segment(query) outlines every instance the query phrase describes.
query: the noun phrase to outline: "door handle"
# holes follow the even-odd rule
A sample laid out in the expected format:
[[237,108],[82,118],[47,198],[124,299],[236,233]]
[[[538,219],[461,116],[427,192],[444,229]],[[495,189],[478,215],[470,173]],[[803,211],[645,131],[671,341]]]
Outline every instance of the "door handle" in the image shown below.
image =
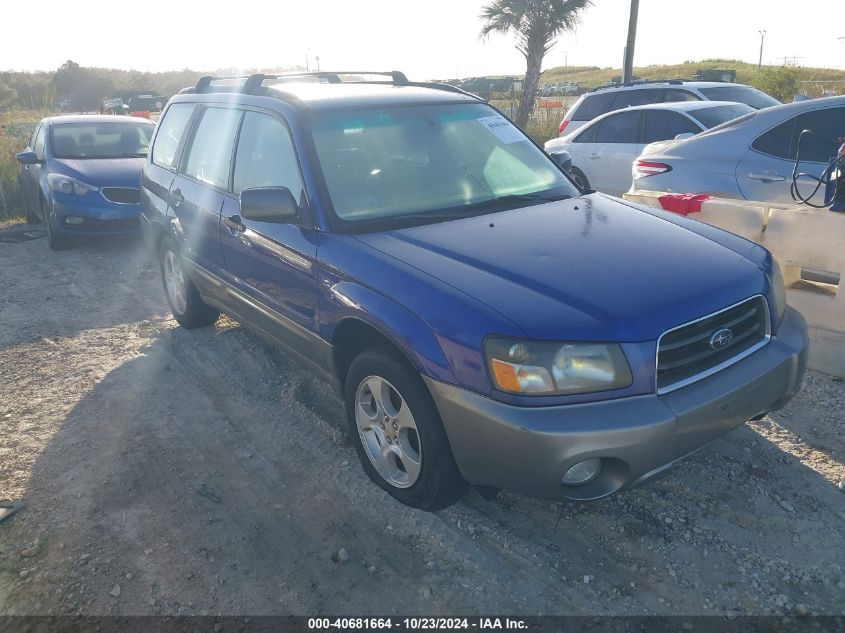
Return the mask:
[[184,200],[184,196],[179,188],[172,191],[172,201],[174,207],[179,207]]
[[237,232],[242,233],[246,231],[246,226],[242,222],[240,217],[238,214],[223,218],[223,223],[230,229]]
[[765,183],[769,183],[785,181],[787,178],[784,176],[774,173],[751,173],[747,175],[751,179],[760,181]]
[[599,153],[590,153],[592,154],[588,154],[587,157],[589,159],[597,159],[601,158],[601,154]]

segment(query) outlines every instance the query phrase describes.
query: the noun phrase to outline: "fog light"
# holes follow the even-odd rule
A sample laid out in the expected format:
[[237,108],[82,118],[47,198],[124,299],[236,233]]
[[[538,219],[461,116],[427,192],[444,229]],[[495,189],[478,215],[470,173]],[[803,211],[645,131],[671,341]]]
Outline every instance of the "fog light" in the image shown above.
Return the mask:
[[579,485],[584,484],[594,479],[598,474],[601,468],[601,461],[597,458],[591,458],[577,463],[567,470],[562,479],[562,483],[566,485]]
[[76,216],[69,216],[64,219],[65,224],[72,225],[80,225],[85,222],[85,218]]

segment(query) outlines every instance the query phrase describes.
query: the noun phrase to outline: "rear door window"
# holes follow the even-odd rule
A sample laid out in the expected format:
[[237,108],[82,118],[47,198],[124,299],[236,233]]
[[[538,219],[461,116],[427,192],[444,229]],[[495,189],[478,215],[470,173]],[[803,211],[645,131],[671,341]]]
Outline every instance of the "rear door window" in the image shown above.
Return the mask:
[[591,95],[586,96],[580,105],[573,114],[571,119],[577,121],[589,121],[610,111],[612,102],[615,95],[610,92]]
[[645,143],[651,143],[659,141],[671,140],[680,134],[690,133],[695,134],[702,131],[697,125],[685,116],[679,113],[665,110],[650,110],[646,112],[644,140]]
[[785,159],[789,159],[794,157],[792,147],[793,135],[793,131],[795,127],[796,117],[786,122],[781,124],[765,133],[756,139],[752,144],[752,148],[762,153],[775,157]]
[[595,142],[596,132],[598,125],[591,125],[573,140],[578,143],[591,143]]
[[195,108],[195,104],[173,104],[167,111],[159,123],[159,129],[156,135],[151,158],[154,164],[167,168],[172,168],[180,140]]
[[641,113],[638,110],[633,112],[624,112],[607,117],[598,123],[596,133],[595,142],[600,143],[624,143],[635,144],[639,142],[639,125]]
[[209,107],[202,114],[188,149],[184,170],[186,176],[221,189],[228,189],[231,162],[235,139],[243,111],[232,108],[223,108]]
[[612,110],[616,110],[634,106],[651,104],[661,102],[661,97],[662,89],[634,89],[632,90],[626,90],[619,92],[613,102]]

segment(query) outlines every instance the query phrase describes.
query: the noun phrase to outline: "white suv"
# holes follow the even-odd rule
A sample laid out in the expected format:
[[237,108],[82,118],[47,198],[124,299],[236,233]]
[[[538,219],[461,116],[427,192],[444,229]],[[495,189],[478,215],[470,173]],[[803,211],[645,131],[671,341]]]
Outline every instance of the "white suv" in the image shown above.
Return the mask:
[[666,81],[644,82],[627,85],[598,88],[583,94],[568,111],[559,127],[559,136],[563,136],[571,133],[589,121],[608,112],[635,106],[666,102],[693,101],[708,100],[744,103],[758,110],[781,103],[767,94],[746,85],[718,82],[667,80]]

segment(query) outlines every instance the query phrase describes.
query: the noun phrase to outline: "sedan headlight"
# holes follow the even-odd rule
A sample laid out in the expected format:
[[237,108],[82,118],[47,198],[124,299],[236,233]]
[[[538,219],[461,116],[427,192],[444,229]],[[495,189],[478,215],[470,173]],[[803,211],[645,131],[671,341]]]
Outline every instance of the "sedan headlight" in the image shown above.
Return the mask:
[[55,192],[80,196],[84,195],[92,191],[96,191],[97,187],[93,187],[73,178],[60,174],[52,173],[47,176],[48,184],[51,190]]
[[562,395],[602,391],[626,387],[632,383],[632,374],[621,347],[617,344],[589,343],[568,343],[520,340],[489,337],[485,340],[486,361],[495,385],[500,390],[511,393],[530,395]]
[[781,268],[776,259],[772,258],[772,274],[770,279],[771,287],[771,292],[773,303],[773,307],[779,321],[781,320],[785,312],[787,306],[784,281]]

